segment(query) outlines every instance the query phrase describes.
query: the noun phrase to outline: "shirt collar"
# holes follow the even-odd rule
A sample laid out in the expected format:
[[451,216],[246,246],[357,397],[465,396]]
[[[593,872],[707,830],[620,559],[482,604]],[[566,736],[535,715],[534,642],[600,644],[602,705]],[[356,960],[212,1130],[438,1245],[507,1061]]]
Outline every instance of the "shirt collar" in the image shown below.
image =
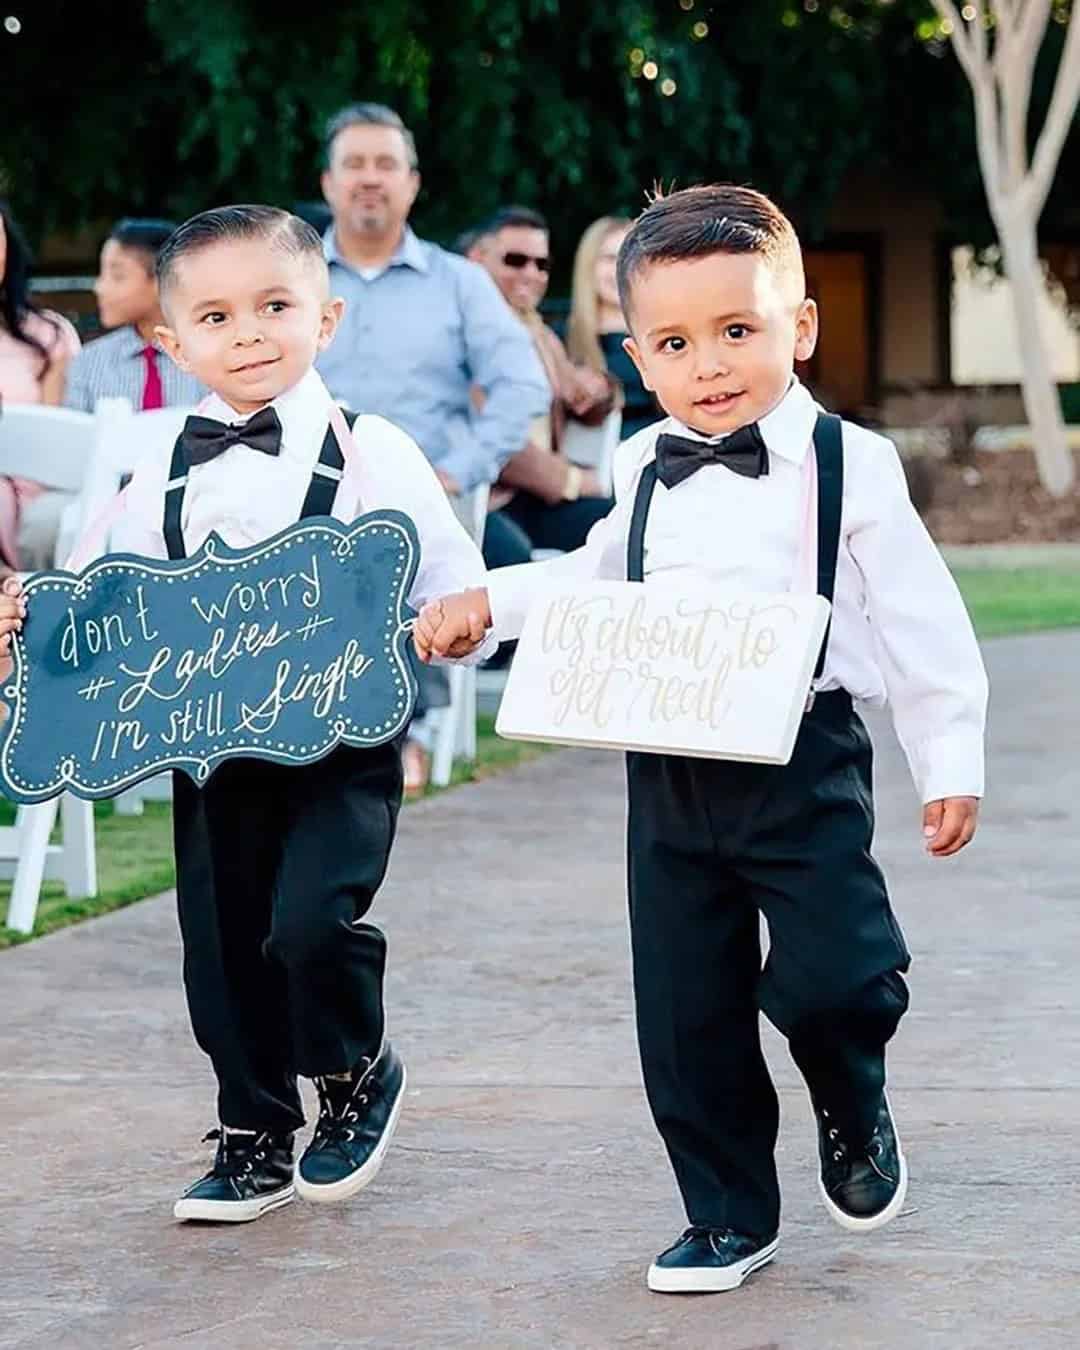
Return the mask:
[[[275,409],[282,425],[282,454],[287,455],[295,452],[305,454],[316,436],[320,445],[329,421],[331,397],[320,375],[312,368],[293,386],[266,405]],[[211,393],[201,411],[202,415],[230,424],[242,424],[249,417],[241,417],[217,393]]]
[[127,325],[120,329],[114,330],[117,350],[122,358],[132,358],[140,357],[146,346],[150,345],[160,351],[157,343],[153,341],[149,343],[141,337],[134,325]]
[[[796,465],[802,465],[811,442],[818,409],[810,393],[794,375],[784,395],[769,412],[759,419],[757,424],[770,455],[777,455]],[[672,417],[671,424],[677,434],[708,443],[722,441],[724,436],[706,437]]]
[[[383,270],[387,270],[399,266],[406,266],[424,274],[429,272],[430,264],[425,245],[418,238],[410,227],[405,225],[399,246]],[[358,273],[360,270],[343,258],[338,249],[334,228],[332,224],[323,236],[324,255],[328,263],[333,263]]]

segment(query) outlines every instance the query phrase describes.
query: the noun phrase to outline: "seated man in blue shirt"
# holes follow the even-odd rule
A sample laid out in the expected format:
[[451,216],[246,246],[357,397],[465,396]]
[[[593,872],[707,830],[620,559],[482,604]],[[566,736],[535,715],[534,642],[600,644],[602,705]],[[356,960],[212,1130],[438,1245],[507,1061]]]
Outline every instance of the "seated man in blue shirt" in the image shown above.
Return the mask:
[[[421,184],[414,138],[397,114],[382,105],[363,103],[344,108],[328,124],[322,189],[334,219],[324,238],[333,294],[346,299],[345,313],[334,342],[321,356],[317,366],[332,395],[354,412],[389,417],[421,446],[448,493],[459,498],[496,479],[503,465],[526,441],[531,420],[547,411],[552,393],[528,332],[508,308],[491,278],[481,267],[416,236],[407,221]],[[412,795],[424,789],[433,718],[419,715],[405,753],[406,791]],[[419,708],[426,709],[447,702],[445,673],[425,668]],[[469,396],[473,385],[484,392],[483,408],[478,411]]]

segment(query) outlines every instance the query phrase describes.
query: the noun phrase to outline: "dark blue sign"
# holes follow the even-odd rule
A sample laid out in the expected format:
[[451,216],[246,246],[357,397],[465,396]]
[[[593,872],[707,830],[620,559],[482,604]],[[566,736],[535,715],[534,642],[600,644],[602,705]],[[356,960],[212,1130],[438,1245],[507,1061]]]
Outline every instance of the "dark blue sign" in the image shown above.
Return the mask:
[[201,784],[225,758],[244,754],[297,765],[319,759],[337,745],[374,746],[392,739],[409,725],[416,689],[409,633],[413,614],[405,602],[419,562],[419,543],[411,519],[396,511],[379,511],[346,526],[325,516],[303,521],[253,548],[233,551],[214,534],[190,559],[160,562],[121,553],[102,558],[79,574],[44,571],[26,583],[27,620],[12,645],[14,671],[0,692],[9,709],[0,750],[0,784],[5,795],[22,803],[39,802],[66,790],[89,799],[108,797],[163,769],[180,768]]

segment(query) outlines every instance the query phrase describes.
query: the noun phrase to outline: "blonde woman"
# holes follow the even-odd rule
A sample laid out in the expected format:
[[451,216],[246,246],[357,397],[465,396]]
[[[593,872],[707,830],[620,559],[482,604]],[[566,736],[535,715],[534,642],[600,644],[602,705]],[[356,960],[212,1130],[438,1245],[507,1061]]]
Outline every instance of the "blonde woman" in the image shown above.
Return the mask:
[[572,361],[613,377],[621,384],[624,396],[621,438],[626,439],[661,416],[649,391],[644,388],[637,370],[621,345],[628,332],[619,301],[616,280],[616,260],[619,248],[631,224],[628,218],[609,216],[594,221],[583,234],[576,252],[573,273],[570,317],[567,333],[567,351]]

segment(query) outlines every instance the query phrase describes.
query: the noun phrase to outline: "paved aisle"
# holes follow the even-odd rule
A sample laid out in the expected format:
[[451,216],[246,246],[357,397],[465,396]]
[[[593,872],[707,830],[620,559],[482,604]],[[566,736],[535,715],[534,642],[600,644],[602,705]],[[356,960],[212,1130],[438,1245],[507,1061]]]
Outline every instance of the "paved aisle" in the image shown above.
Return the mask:
[[315,1347],[723,1347],[727,1350],[909,1350],[1080,1345],[1080,901],[1080,632],[999,642],[988,649],[994,682],[992,796],[979,845],[951,866],[922,858],[912,797],[895,747],[882,739],[880,850],[914,954],[914,1004],[892,1056],[893,1093],[912,1166],[911,1211],[882,1233],[860,1241],[830,1224],[815,1198],[810,1111],[781,1045],[769,1042],[783,1092],[782,1168],[786,1205],[781,1259],[735,1295],[682,1300],[649,1295],[642,1284],[646,1261],[681,1225],[681,1213],[640,1093],[629,996],[621,863],[623,806],[620,760],[612,754],[561,754],[410,810],[377,914],[391,935],[391,1024],[410,1067],[410,1091],[396,1143],[375,1186],[338,1210],[293,1206],[250,1227],[202,1229],[172,1224],[171,1200],[206,1157],[198,1138],[212,1124],[210,1078],[185,1026],[172,902],[166,897],[0,955],[0,1108],[4,1141],[0,1213],[0,1346],[134,1350],[272,1350]]

